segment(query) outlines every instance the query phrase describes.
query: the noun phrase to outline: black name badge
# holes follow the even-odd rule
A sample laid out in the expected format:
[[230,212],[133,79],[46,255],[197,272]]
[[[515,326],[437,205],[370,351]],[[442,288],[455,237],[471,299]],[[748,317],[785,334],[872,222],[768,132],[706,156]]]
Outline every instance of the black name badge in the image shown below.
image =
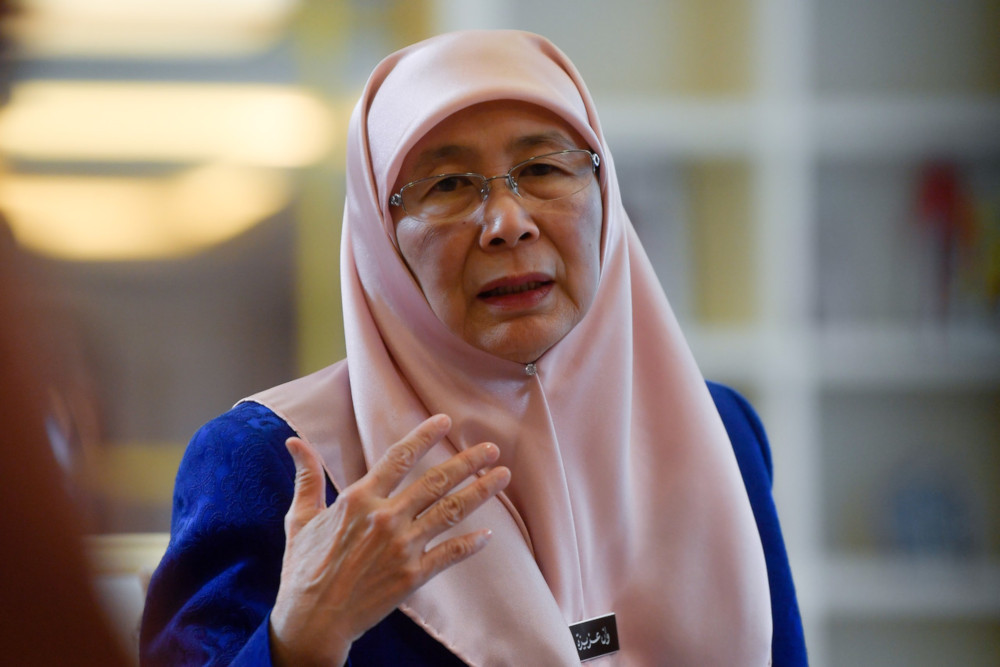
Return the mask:
[[577,623],[570,626],[570,630],[574,640],[581,662],[619,651],[619,642],[615,614],[611,613],[606,615]]

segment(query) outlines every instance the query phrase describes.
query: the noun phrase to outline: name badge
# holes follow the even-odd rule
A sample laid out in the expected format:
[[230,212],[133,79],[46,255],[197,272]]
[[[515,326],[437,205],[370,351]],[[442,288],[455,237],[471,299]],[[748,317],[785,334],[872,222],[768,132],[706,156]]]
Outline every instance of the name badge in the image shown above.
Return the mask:
[[619,651],[619,643],[615,615],[611,613],[606,615],[572,624],[570,628],[581,662]]

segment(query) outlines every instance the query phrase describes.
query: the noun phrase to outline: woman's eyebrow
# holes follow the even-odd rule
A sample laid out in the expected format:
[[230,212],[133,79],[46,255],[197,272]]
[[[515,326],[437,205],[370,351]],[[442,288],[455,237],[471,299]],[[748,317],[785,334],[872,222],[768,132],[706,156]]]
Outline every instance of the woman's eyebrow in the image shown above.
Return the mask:
[[420,154],[413,166],[413,172],[419,172],[439,162],[462,157],[467,157],[475,153],[471,148],[459,145],[451,144],[440,146],[431,148],[424,151]]
[[[508,150],[512,152],[539,147],[570,148],[577,148],[576,143],[569,138],[566,134],[557,130],[551,130],[517,137],[508,142]],[[448,144],[440,146],[433,147],[421,152],[413,166],[413,172],[418,173],[430,167],[439,162],[459,158],[469,158],[477,156],[477,151],[470,147],[457,144]]]
[[509,145],[512,150],[521,149],[532,148],[540,146],[553,146],[563,148],[577,148],[576,143],[563,133],[557,130],[545,131],[547,132],[536,133],[515,138]]

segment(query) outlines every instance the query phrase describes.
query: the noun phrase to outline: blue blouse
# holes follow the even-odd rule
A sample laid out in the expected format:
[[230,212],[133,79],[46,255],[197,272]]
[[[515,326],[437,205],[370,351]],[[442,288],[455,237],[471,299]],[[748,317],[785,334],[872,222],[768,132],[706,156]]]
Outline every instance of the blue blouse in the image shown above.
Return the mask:
[[[278,589],[284,545],[284,515],[292,500],[295,468],[283,442],[295,433],[280,417],[258,403],[243,403],[205,425],[194,436],[182,461],[175,488],[170,544],[150,583],[141,627],[140,648],[142,665],[270,665],[269,616]],[[796,667],[807,664],[802,625],[791,573],[772,496],[772,459],[764,431],[756,412],[742,396],[726,386],[709,383],[709,388],[731,440],[764,548],[770,589],[773,624],[773,666]],[[353,644],[348,658],[350,666],[437,667],[464,664],[397,609]],[[337,493],[327,479],[327,500],[332,504]]]

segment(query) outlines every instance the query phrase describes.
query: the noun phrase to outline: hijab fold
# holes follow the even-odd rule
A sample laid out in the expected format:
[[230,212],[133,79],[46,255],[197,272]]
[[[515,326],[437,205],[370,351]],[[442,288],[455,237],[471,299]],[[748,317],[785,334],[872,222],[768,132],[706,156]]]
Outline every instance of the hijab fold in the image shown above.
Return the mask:
[[[341,266],[347,361],[251,398],[272,408],[320,452],[334,484],[341,490],[362,476],[384,452],[422,420],[440,411],[451,416],[454,425],[446,440],[430,451],[402,485],[459,451],[486,440],[497,443],[513,477],[508,489],[441,538],[489,527],[495,535],[484,551],[434,577],[400,608],[460,658],[472,665],[567,665],[580,663],[568,624],[615,612],[622,650],[588,665],[767,665],[770,657],[771,617],[764,557],[748,500],[725,429],[655,275],[622,206],[614,168],[591,97],[572,63],[544,37],[516,31],[468,31],[437,36],[391,55],[375,69],[351,118]],[[495,357],[466,343],[436,318],[397,250],[388,199],[406,153],[430,129],[464,107],[493,100],[518,100],[548,108],[572,125],[599,155],[603,211],[600,283],[592,306],[577,326],[536,361],[536,375],[527,374],[523,365]]]

